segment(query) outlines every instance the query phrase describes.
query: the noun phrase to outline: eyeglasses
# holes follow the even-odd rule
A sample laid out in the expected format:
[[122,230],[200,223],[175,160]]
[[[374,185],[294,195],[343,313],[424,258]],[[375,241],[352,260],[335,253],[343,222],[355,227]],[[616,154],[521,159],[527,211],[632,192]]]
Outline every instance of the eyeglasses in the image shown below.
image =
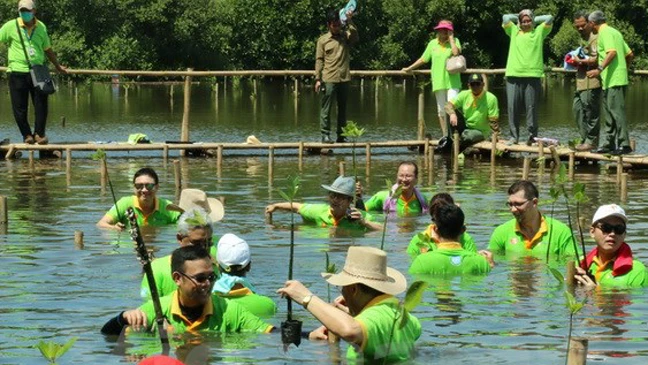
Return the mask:
[[510,208],[514,207],[516,208],[520,208],[528,202],[531,200],[529,199],[526,200],[522,202],[512,202],[510,201],[506,202],[506,205]]
[[612,232],[613,232],[618,235],[623,235],[626,231],[626,226],[623,224],[614,225],[605,223],[600,223],[596,225],[596,228],[600,229],[604,234],[608,234]]
[[151,191],[155,188],[156,184],[154,183],[145,183],[147,184],[141,183],[135,183],[134,186],[136,190],[141,191],[145,188],[149,191]]
[[191,276],[179,271],[177,271],[179,274],[189,279],[196,284],[203,284],[209,280],[209,282],[213,284],[215,281],[217,277],[215,273],[213,271],[209,274],[200,274],[193,276]]

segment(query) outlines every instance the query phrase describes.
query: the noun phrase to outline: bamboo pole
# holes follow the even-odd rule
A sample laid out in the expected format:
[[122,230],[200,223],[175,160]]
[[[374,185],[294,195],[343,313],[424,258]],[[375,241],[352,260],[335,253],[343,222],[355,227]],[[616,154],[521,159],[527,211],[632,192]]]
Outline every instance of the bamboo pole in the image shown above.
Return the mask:
[[[181,142],[189,142],[189,115],[190,111],[191,91],[191,83],[192,77],[189,75],[185,77],[184,88],[184,95],[183,114],[181,130]],[[186,151],[182,150],[180,154],[184,157],[186,155]],[[188,73],[189,72],[193,71],[192,67],[187,69]]]
[[457,173],[459,166],[459,162],[460,144],[459,135],[458,131],[455,130],[453,134],[453,171]]
[[431,148],[428,155],[428,186],[431,186],[433,183],[434,172],[435,168],[434,161],[435,149]]
[[274,147],[272,144],[269,148],[268,171],[268,184],[272,186],[274,171]]
[[299,80],[296,78],[295,77],[293,82],[294,86],[294,98],[297,99],[298,99],[299,91]]
[[299,171],[302,171],[303,169],[303,162],[304,146],[304,142],[302,141],[299,142],[298,153],[298,167]]
[[10,145],[7,150],[7,151],[5,155],[5,160],[8,160],[13,159],[14,153],[14,149],[16,148],[12,145]]
[[621,184],[621,178],[623,171],[623,158],[622,156],[618,156],[617,158],[616,171],[616,178],[617,186]]
[[494,132],[491,136],[491,154],[490,159],[491,165],[495,166],[497,151],[498,132]]
[[35,151],[32,150],[28,151],[28,160],[31,167],[33,167],[34,161],[34,152]]
[[174,175],[175,189],[176,193],[179,193],[182,187],[181,174],[180,162],[179,160],[175,160],[173,161],[174,171]]
[[368,172],[370,170],[371,162],[371,143],[367,143],[365,148],[366,162],[366,168]]
[[165,144],[163,147],[163,153],[162,153],[164,164],[166,165],[168,161],[169,151],[168,145]]
[[554,164],[555,167],[558,168],[560,166],[561,162],[560,158],[556,150],[555,146],[550,146],[549,148]]
[[426,136],[425,138],[424,151],[424,157],[426,160],[427,163],[427,157],[429,153],[430,147],[430,138]]
[[339,176],[345,176],[345,161],[339,161]]
[[529,175],[531,162],[531,158],[527,157],[524,157],[523,166],[522,180],[527,180],[529,179]]
[[636,139],[634,138],[630,138],[630,141],[629,141],[631,149],[633,150],[631,151],[636,151]]
[[8,212],[7,197],[5,196],[0,196],[0,234],[7,234],[8,228]]
[[588,348],[588,339],[579,337],[572,337],[570,341],[570,348],[569,352],[567,356],[567,361],[568,365],[584,365],[586,364]]
[[108,172],[106,159],[102,158],[101,160],[100,158],[100,169],[101,187],[102,191],[106,188],[107,184]]
[[217,157],[216,159],[217,169],[220,170],[222,169],[223,151],[223,145],[218,145],[217,150]]
[[76,249],[84,249],[84,235],[83,231],[77,230],[74,233],[74,245]]
[[627,193],[627,187],[628,173],[622,173],[621,178],[621,192],[620,197],[622,202],[626,202],[628,194]]
[[71,175],[72,155],[72,150],[68,148],[67,150],[66,148],[66,178],[67,186],[71,185]]
[[540,142],[539,140],[537,149],[538,157],[538,162],[539,166],[543,166],[543,168],[545,164],[544,157],[544,144],[541,140]]
[[425,108],[424,89],[421,87],[419,87],[418,100],[418,118],[417,139],[422,140],[424,136],[425,132],[425,125],[424,112]]
[[575,154],[576,153],[573,152],[569,153],[568,173],[569,180],[573,180],[575,175]]

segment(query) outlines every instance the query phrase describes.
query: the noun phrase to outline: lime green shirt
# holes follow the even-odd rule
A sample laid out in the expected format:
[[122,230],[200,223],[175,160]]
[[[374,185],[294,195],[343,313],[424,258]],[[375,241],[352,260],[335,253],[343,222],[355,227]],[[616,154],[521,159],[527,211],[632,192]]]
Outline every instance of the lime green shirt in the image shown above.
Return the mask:
[[628,70],[625,56],[632,52],[631,51],[620,32],[606,24],[602,24],[599,30],[598,47],[598,63],[601,64],[606,57],[608,51],[617,51],[616,57],[605,67],[601,73],[602,88],[605,90],[611,87],[622,86],[628,85]]
[[[435,224],[430,224],[427,229],[414,236],[408,245],[407,252],[412,259],[414,259],[418,256],[423,253],[422,248],[427,252],[437,250],[437,242],[432,239],[433,234],[432,234]],[[465,251],[466,250],[472,252],[477,252],[477,248],[472,237],[465,231],[459,238],[459,242]],[[418,235],[423,235],[425,239],[423,239]]]
[[543,41],[552,30],[552,26],[545,23],[538,24],[531,32],[522,32],[516,24],[511,21],[503,24],[504,31],[510,38],[510,42],[505,74],[505,76],[522,77],[542,77],[544,73],[543,54]]
[[[34,65],[44,65],[46,60],[45,51],[52,47],[49,38],[45,24],[37,19],[34,26],[31,30],[27,30],[21,18],[17,18],[19,24],[22,32],[22,36],[30,61]],[[8,44],[8,68],[7,72],[21,72],[25,73],[29,72],[29,66],[25,58],[25,54],[16,25],[16,19],[12,19],[4,24],[0,29],[0,42]],[[30,48],[33,49],[33,54],[29,52]]]
[[439,243],[436,250],[424,253],[415,258],[409,269],[410,274],[418,274],[438,276],[475,275],[482,275],[490,272],[491,268],[486,258],[478,253],[464,249],[459,242],[453,242],[451,243]]
[[[356,228],[367,229],[360,225],[359,222],[347,219],[346,216],[339,220],[336,220],[331,213],[329,204],[303,204],[298,213],[301,215],[305,222],[313,223],[319,227],[333,227]],[[373,221],[373,217],[369,214],[365,212],[361,212],[364,219],[368,221]]]
[[612,262],[605,266],[605,268],[599,272],[599,266],[597,260],[594,260],[589,268],[589,272],[596,278],[597,282],[601,287],[630,288],[644,287],[648,286],[648,272],[644,264],[636,260],[633,260],[631,270],[623,275],[613,276],[612,271],[614,263]]
[[126,209],[132,206],[135,210],[139,227],[146,226],[161,226],[176,223],[181,214],[180,212],[167,210],[167,206],[172,202],[162,198],[156,198],[156,207],[154,211],[146,217],[139,206],[139,202],[136,196],[122,197],[106,214],[111,217],[113,221],[120,222],[126,225],[128,220],[126,216]]
[[499,110],[497,97],[493,94],[485,90],[476,97],[471,90],[462,90],[451,102],[465,117],[467,129],[478,130],[487,138],[490,133],[490,125],[489,121],[495,121],[499,119]]
[[[359,348],[350,345],[346,354],[350,364],[357,360],[364,359],[364,364],[382,363],[387,356],[387,362],[395,362],[409,359],[414,351],[414,344],[421,334],[421,324],[417,318],[408,313],[404,326],[400,326],[400,318],[398,318],[394,327],[394,320],[399,313],[398,300],[393,296],[384,294],[373,299],[355,318],[359,322],[363,332],[364,342]],[[393,337],[389,347],[391,330],[393,330]],[[387,348],[391,349],[388,355]]]
[[[269,332],[273,327],[252,314],[234,301],[228,300],[212,294],[210,301],[204,307],[201,317],[192,322],[182,315],[179,304],[177,290],[170,295],[160,298],[160,303],[163,316],[165,316],[169,323],[168,332],[171,334],[176,333],[204,331],[231,332]],[[138,308],[146,314],[148,327],[152,328],[155,322],[155,313],[153,302],[149,301]]]
[[[423,210],[420,203],[416,197],[416,194],[413,194],[409,201],[405,200],[402,195],[396,200],[396,213],[401,216],[406,215],[417,215],[421,214]],[[384,203],[389,197],[389,190],[385,190],[375,193],[369,200],[365,202],[365,209],[368,211],[383,211]],[[429,196],[425,194],[421,193],[426,200],[429,201]]]
[[[442,44],[439,43],[438,38],[435,38],[430,41],[421,57],[421,59],[427,63],[431,62],[431,73],[432,87],[433,91],[453,89],[461,90],[461,81],[459,73],[451,74],[446,70],[446,62],[452,55],[452,48],[449,41]],[[459,39],[455,38],[455,44],[461,51],[461,45]]]
[[540,228],[534,237],[530,239],[526,238],[520,231],[518,223],[513,219],[497,227],[492,233],[489,244],[488,249],[494,252],[498,252],[507,254],[512,253],[522,253],[537,256],[545,255],[549,246],[549,238],[551,235],[551,242],[550,249],[552,254],[559,255],[575,255],[574,249],[572,233],[567,225],[559,221],[542,215],[542,220]]
[[227,295],[221,295],[221,296],[237,303],[256,316],[263,318],[270,318],[275,315],[277,308],[275,302],[269,297],[254,293],[248,288],[244,288],[240,289],[231,290]]

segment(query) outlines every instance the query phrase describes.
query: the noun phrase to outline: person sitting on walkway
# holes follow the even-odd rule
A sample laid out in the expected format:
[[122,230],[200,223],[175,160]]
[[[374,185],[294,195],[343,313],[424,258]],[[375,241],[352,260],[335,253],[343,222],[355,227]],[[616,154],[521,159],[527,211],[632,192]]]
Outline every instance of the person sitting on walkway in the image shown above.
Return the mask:
[[[396,184],[392,187],[392,191],[384,190],[374,194],[368,201],[363,202],[361,197],[362,193],[362,185],[358,182],[356,188],[356,208],[368,211],[383,211],[395,212],[399,215],[418,215],[428,211],[428,197],[419,190],[416,186],[418,179],[418,167],[415,162],[405,161],[399,164],[396,177]],[[396,198],[389,198],[390,194],[398,188],[398,185],[402,187],[401,194]]]
[[245,240],[233,234],[227,233],[218,241],[217,254],[218,269],[220,273],[220,277],[214,285],[213,292],[222,297],[230,299],[241,305],[253,314],[261,318],[268,318],[273,316],[276,312],[276,304],[271,298],[257,294],[255,288],[246,277],[251,268],[251,255],[249,246]]
[[[580,266],[576,268],[575,278],[576,282],[589,288],[602,287],[648,287],[648,272],[644,264],[634,259],[630,246],[625,242],[628,220],[624,210],[616,204],[599,206],[594,215],[590,229],[590,234],[597,245],[584,259]],[[587,271],[582,268],[587,266]]]
[[436,250],[424,253],[415,258],[408,272],[413,275],[420,274],[439,276],[470,275],[481,275],[489,273],[493,265],[492,254],[487,251],[474,252],[465,249],[459,242],[459,238],[465,231],[464,221],[465,217],[460,207],[453,204],[446,204],[435,209],[434,220],[435,224],[434,230],[439,241]]
[[[202,247],[196,246],[184,246],[173,251],[172,258],[172,275],[179,289],[160,299],[161,310],[168,323],[167,330],[169,334],[180,333],[188,331],[196,332],[201,331],[236,332],[261,332],[266,333],[272,331],[274,327],[255,316],[234,301],[211,294],[216,277],[209,252]],[[155,322],[155,312],[153,302],[149,301],[138,308],[122,312],[117,316],[108,321],[100,331],[106,335],[120,335],[124,327],[129,326],[136,331],[153,329]]]
[[[436,212],[441,206],[450,205],[455,205],[454,200],[450,194],[446,193],[438,193],[431,198],[429,204],[432,223],[423,231],[412,238],[409,245],[408,244],[407,252],[412,259],[423,253],[436,250],[439,242],[439,238],[436,232],[435,216]],[[465,250],[473,252],[477,252],[477,248],[472,237],[465,230],[459,237],[458,241]]]
[[318,227],[330,227],[363,228],[369,230],[382,230],[382,226],[372,221],[372,216],[355,208],[351,208],[351,204],[355,193],[355,182],[353,177],[348,177],[340,176],[330,185],[320,185],[325,189],[329,191],[329,204],[313,204],[284,202],[271,204],[266,207],[265,214],[272,214],[275,210],[288,211],[293,211],[301,215],[305,222],[315,223]]
[[327,340],[329,333],[333,333],[350,344],[346,355],[349,360],[364,359],[364,363],[382,363],[386,361],[393,362],[407,360],[413,355],[415,341],[421,336],[421,324],[417,318],[405,311],[407,318],[398,321],[399,325],[394,326],[394,320],[400,311],[399,301],[394,296],[405,291],[407,284],[405,277],[398,271],[387,266],[387,255],[384,251],[371,247],[351,246],[348,251],[344,269],[338,274],[322,273],[329,284],[341,287],[342,298],[337,298],[334,304],[330,304],[314,294],[300,282],[295,280],[288,281],[277,292],[301,305],[324,325],[308,334],[310,340]]
[[514,218],[496,228],[492,234],[488,248],[490,251],[508,254],[513,253],[540,255],[545,255],[548,249],[553,255],[575,255],[573,239],[571,230],[563,223],[553,218],[542,215],[538,209],[538,191],[534,184],[527,180],[519,180],[510,186],[508,190],[508,200],[507,204]]
[[181,212],[168,209],[171,202],[165,199],[157,197],[157,192],[159,188],[159,181],[157,173],[150,167],[140,168],[134,175],[133,180],[134,191],[135,195],[121,198],[97,223],[97,227],[107,229],[111,229],[123,231],[127,222],[126,211],[129,207],[134,208],[137,216],[137,222],[140,227],[149,226],[161,226],[176,223],[181,213]]
[[473,144],[484,140],[489,137],[491,131],[498,132],[499,128],[498,122],[499,118],[499,110],[497,97],[484,89],[484,82],[482,78],[479,74],[471,74],[468,82],[469,90],[463,90],[457,96],[446,103],[445,107],[445,111],[448,116],[447,134],[448,142],[444,143],[440,142],[436,150],[440,152],[449,151],[452,146],[451,142],[455,131],[459,133],[461,151]]

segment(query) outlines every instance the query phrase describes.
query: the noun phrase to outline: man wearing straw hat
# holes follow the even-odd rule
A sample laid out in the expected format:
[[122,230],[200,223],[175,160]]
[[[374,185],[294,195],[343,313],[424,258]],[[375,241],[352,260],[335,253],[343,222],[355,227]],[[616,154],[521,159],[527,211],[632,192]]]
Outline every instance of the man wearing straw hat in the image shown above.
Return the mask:
[[401,309],[398,300],[394,296],[405,291],[407,284],[405,277],[398,271],[387,266],[387,257],[384,251],[371,247],[353,246],[349,248],[343,271],[337,274],[321,273],[329,284],[341,287],[342,298],[337,298],[335,304],[328,303],[315,295],[301,283],[294,280],[288,281],[277,292],[301,305],[324,325],[309,334],[311,340],[322,340],[327,339],[330,331],[351,344],[347,352],[347,359],[363,359],[371,364],[377,360],[393,362],[406,360],[412,356],[415,341],[421,336],[421,325],[417,318],[406,312],[404,320],[399,317]]
[[372,221],[373,218],[367,212],[362,212],[355,208],[350,208],[355,194],[355,178],[340,176],[330,185],[321,184],[322,188],[329,191],[328,198],[330,204],[308,204],[284,202],[271,204],[266,207],[265,214],[272,214],[275,210],[288,211],[292,211],[301,215],[304,221],[314,223],[320,227],[363,228],[369,230],[381,230],[383,226]]

